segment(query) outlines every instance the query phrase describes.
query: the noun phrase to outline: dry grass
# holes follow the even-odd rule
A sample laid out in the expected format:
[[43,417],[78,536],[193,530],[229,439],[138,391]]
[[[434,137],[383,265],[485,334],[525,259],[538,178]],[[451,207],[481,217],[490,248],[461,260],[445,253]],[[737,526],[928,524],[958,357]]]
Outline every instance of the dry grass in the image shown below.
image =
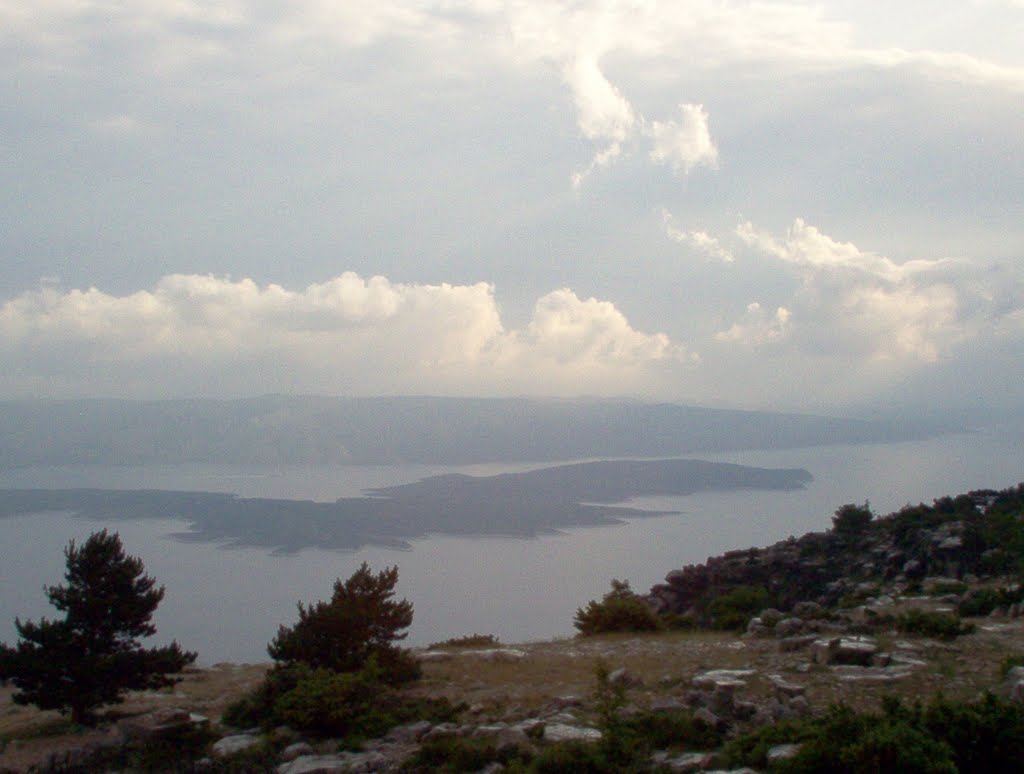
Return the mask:
[[[1024,620],[994,624],[980,619],[978,632],[948,643],[887,633],[877,639],[884,650],[907,652],[925,663],[893,682],[843,681],[834,669],[809,663],[809,652],[780,653],[775,639],[744,639],[728,633],[704,632],[613,635],[508,646],[526,653],[520,661],[490,661],[462,648],[450,648],[450,660],[424,664],[424,678],[413,690],[424,695],[441,696],[469,705],[471,716],[481,721],[529,718],[570,695],[587,702],[595,688],[595,666],[601,659],[612,668],[624,667],[643,683],[629,692],[630,700],[642,706],[660,697],[684,698],[694,676],[710,669],[755,669],[737,698],[765,699],[775,691],[767,675],[777,674],[806,687],[808,701],[819,710],[839,700],[860,709],[876,709],[883,695],[896,694],[910,700],[926,700],[941,691],[950,699],[972,699],[999,685],[999,667],[1008,654],[1024,654]],[[209,669],[188,671],[184,680],[172,689],[131,695],[126,703],[115,708],[117,716],[137,714],[160,708],[182,708],[218,720],[225,706],[256,686],[265,672],[267,665],[218,665]],[[57,714],[13,705],[9,700],[12,689],[0,687],[0,768],[23,769],[56,749],[79,746],[109,731],[75,729]]]

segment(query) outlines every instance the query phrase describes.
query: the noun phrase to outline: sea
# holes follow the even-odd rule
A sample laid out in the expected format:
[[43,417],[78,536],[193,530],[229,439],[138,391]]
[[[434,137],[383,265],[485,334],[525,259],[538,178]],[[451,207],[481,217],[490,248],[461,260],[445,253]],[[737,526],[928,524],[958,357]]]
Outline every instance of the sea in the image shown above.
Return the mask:
[[[616,525],[568,529],[528,539],[434,535],[411,542],[408,549],[369,547],[353,552],[313,549],[283,555],[267,550],[182,541],[175,536],[188,528],[178,520],[100,521],[63,513],[40,513],[0,519],[0,641],[16,642],[15,621],[56,615],[45,598],[45,586],[63,582],[65,545],[104,527],[119,531],[128,553],[141,557],[148,573],[167,589],[155,619],[158,630],[152,644],[174,641],[199,654],[199,664],[267,662],[266,646],[280,627],[297,621],[297,604],[329,598],[334,580],[347,577],[365,560],[372,568],[399,567],[398,595],[414,603],[414,619],[405,644],[421,646],[468,634],[491,634],[508,643],[572,637],[574,611],[604,594],[613,578],[628,581],[636,591],[647,591],[670,571],[731,549],[766,545],[785,538],[828,528],[835,509],[844,503],[869,503],[874,513],[885,514],[906,505],[980,488],[1002,489],[1024,481],[1024,435],[1019,427],[997,426],[918,441],[739,452],[692,457],[761,467],[804,468],[815,477],[805,489],[792,491],[735,490],[676,497],[642,497],[625,502],[632,507],[678,513],[632,519]],[[553,463],[453,466],[243,466],[219,465],[39,467],[0,472],[0,488],[57,488],[84,487],[232,492],[244,496],[331,501],[370,489],[455,472],[481,476],[544,467]]]

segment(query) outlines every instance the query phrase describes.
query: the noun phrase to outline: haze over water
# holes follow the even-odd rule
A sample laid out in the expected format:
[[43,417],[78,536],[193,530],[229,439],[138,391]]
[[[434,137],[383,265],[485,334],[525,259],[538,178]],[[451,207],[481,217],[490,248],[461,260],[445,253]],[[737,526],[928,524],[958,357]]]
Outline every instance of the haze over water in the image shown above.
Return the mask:
[[[182,543],[169,536],[184,529],[181,521],[119,521],[109,526],[121,532],[129,552],[142,557],[149,572],[168,588],[158,615],[159,639],[174,639],[199,652],[201,662],[266,660],[265,646],[279,625],[295,621],[295,603],[328,597],[335,577],[346,577],[364,560],[377,567],[396,563],[400,569],[399,594],[412,600],[416,612],[408,643],[421,644],[473,632],[497,634],[505,642],[571,635],[574,609],[603,594],[612,577],[628,579],[639,592],[660,581],[668,571],[730,549],[760,545],[827,526],[837,505],[869,499],[876,513],[886,513],[905,504],[977,488],[1003,488],[1024,479],[1024,449],[1019,434],[1008,428],[904,443],[837,446],[710,455],[703,458],[767,467],[805,467],[815,477],[804,490],[707,492],[681,497],[643,497],[627,504],[647,510],[679,510],[681,514],[633,519],[622,525],[575,528],[530,539],[435,536],[412,541],[411,551],[371,547],[352,552],[306,549],[294,555],[277,556],[264,549],[225,549],[211,543]],[[389,484],[406,483],[441,472],[469,472],[479,475],[539,466],[496,465],[463,467],[423,466],[250,468],[194,465],[141,468],[32,469],[0,474],[0,487],[76,486],[157,488],[236,492],[248,496],[330,499]],[[14,640],[13,619],[52,615],[41,589],[62,579],[64,546],[70,538],[81,539],[104,524],[60,513],[0,518],[0,640]]]

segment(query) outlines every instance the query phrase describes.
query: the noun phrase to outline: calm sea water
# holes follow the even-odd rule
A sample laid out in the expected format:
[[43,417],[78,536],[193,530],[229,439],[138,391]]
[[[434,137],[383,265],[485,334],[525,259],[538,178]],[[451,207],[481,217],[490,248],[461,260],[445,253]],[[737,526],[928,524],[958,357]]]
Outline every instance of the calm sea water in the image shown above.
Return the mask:
[[[397,564],[400,569],[399,594],[414,602],[415,616],[408,643],[421,644],[474,632],[496,634],[506,643],[571,635],[573,611],[605,592],[612,578],[628,579],[637,590],[645,590],[669,571],[729,549],[756,546],[827,527],[837,505],[868,500],[878,514],[904,505],[982,487],[1003,488],[1024,480],[1024,441],[1017,428],[993,428],[979,432],[899,444],[826,447],[713,455],[710,459],[767,467],[805,467],[816,479],[802,492],[737,491],[629,501],[637,507],[679,510],[681,514],[633,520],[618,526],[575,529],[530,540],[436,536],[414,542],[410,551],[370,548],[351,553],[308,549],[292,556],[175,541],[170,535],[185,528],[177,521],[119,522],[110,526],[120,532],[129,552],[142,558],[149,573],[168,589],[157,615],[158,641],[176,640],[199,653],[201,662],[266,660],[265,646],[280,625],[295,622],[295,602],[328,598],[335,578],[348,576],[363,560],[375,567]],[[231,466],[184,466],[128,468],[42,468],[0,473],[0,487],[57,487],[154,488],[236,492],[242,495],[330,500],[377,486],[409,482],[429,475],[454,471],[485,475],[540,465],[482,465],[454,467],[424,466],[243,468]],[[62,580],[64,545],[106,525],[65,514],[37,514],[0,520],[0,640],[15,640],[14,619],[51,615],[42,587]]]

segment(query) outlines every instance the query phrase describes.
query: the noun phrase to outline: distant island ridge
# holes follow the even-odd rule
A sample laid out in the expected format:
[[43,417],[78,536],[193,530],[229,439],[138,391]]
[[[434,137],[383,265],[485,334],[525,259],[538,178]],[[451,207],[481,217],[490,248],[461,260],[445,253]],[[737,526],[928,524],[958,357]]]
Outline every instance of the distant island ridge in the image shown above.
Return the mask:
[[42,400],[0,401],[0,470],[67,465],[261,464],[376,465],[399,464],[555,463],[568,460],[679,457],[735,451],[918,440],[963,429],[947,422],[865,420],[773,412],[729,410],[618,399],[387,397],[345,398],[329,397],[271,396],[232,400]]
[[68,512],[99,520],[171,518],[187,521],[190,529],[174,536],[190,542],[218,542],[228,546],[264,547],[285,554],[312,547],[351,551],[366,546],[408,547],[408,541],[433,535],[458,535],[532,537],[564,528],[614,524],[624,519],[672,513],[614,504],[643,496],[679,496],[702,491],[748,489],[779,490],[802,489],[813,477],[801,468],[772,469],[690,459],[589,461],[491,476],[452,474],[429,477],[421,481],[369,490],[364,497],[344,497],[332,502],[241,497],[222,493],[146,490],[69,489],[0,489],[0,517],[46,512]]

